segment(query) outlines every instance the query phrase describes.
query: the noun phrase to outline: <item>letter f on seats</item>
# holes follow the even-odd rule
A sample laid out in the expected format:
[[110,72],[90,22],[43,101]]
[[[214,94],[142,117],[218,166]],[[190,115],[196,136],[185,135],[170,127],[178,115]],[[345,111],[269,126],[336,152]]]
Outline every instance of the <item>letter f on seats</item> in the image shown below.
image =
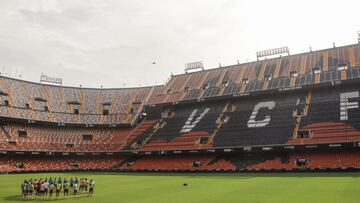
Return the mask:
[[359,98],[359,92],[349,92],[345,93],[341,93],[340,96],[340,120],[348,120],[348,109],[360,108],[359,107],[358,102],[349,102],[348,99],[351,98]]

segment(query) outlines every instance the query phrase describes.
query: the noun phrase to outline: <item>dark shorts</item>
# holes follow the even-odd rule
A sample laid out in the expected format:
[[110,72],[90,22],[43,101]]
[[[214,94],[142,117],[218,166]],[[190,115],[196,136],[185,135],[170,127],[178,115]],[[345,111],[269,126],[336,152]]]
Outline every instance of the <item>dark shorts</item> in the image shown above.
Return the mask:
[[64,192],[67,193],[68,191],[68,189],[64,189]]
[[89,190],[90,192],[94,192],[92,191],[95,189],[91,188]]

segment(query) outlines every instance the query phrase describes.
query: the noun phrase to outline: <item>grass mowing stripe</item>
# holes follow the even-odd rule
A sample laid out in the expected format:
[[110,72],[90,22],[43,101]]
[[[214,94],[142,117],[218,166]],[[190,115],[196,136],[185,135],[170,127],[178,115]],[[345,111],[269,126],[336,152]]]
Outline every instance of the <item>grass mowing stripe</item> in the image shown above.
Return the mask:
[[[127,203],[199,203],[231,202],[252,203],[272,203],[287,202],[298,203],[315,202],[338,203],[343,202],[352,203],[359,202],[360,186],[360,173],[309,173],[287,174],[176,174],[160,174],[116,173],[105,173],[101,172],[97,173],[92,172],[90,173],[76,173],[22,174],[0,175],[0,203],[7,203],[26,202],[30,203],[51,202],[96,203],[112,203],[116,202]],[[96,182],[95,189],[95,193],[92,198],[84,197],[70,198],[57,200],[39,199],[35,199],[25,200],[20,197],[20,184],[23,179],[28,178],[47,178],[50,177],[79,177],[94,178]],[[189,185],[184,187],[182,183],[186,183]]]

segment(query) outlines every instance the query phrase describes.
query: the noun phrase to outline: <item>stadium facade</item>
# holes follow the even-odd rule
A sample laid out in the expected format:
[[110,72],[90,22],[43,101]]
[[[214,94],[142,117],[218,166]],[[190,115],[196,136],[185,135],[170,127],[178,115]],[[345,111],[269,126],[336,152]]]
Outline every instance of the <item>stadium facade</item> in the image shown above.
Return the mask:
[[82,170],[167,171],[246,171],[279,170],[357,170],[360,166],[360,112],[359,108],[360,72],[360,44],[323,50],[256,61],[247,63],[172,76],[165,85],[136,88],[97,89],[46,85],[0,76],[0,170],[14,172],[37,171]]

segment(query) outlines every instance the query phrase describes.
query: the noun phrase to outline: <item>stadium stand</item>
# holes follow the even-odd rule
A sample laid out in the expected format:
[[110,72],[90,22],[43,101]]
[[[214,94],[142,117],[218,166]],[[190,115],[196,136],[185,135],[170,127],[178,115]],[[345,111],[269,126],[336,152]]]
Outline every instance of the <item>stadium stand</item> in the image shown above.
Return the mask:
[[[300,86],[314,85],[324,83],[343,80],[349,80],[359,78],[360,57],[360,44],[347,46],[293,55],[277,58],[247,63],[192,73],[183,74],[172,76],[170,80],[163,86],[158,88],[147,103],[153,104],[177,102],[185,100],[193,100],[202,99],[209,97],[231,95],[278,89],[294,88]],[[343,67],[349,67],[344,70]]]
[[[360,75],[360,44],[352,45],[263,60],[189,73],[174,75],[163,85],[150,87],[105,89],[68,87],[41,84],[0,76],[0,166],[0,170],[19,171],[41,170],[51,165],[54,170],[81,170],[96,169],[140,171],[144,170],[161,171],[202,171],[279,170],[359,168],[360,159],[357,149],[360,145],[359,79]],[[24,163],[24,167],[19,169],[15,163]],[[68,163],[78,163],[76,168]],[[46,156],[49,152],[57,156]]]
[[359,122],[359,116],[360,114],[358,106],[359,98],[359,89],[355,87],[348,87],[346,88],[337,88],[332,90],[330,89],[325,92],[323,91],[313,91],[307,112],[302,115],[299,121],[299,134],[305,135],[299,137],[303,139],[291,140],[288,143],[313,143],[330,142],[353,141],[360,141]]
[[360,153],[357,151],[342,151],[328,152],[310,152],[292,153],[287,157],[288,161],[284,161],[279,155],[275,156],[271,159],[269,159],[260,163],[251,165],[246,168],[252,170],[259,170],[266,169],[264,170],[281,169],[289,169],[287,170],[296,169],[333,169],[360,168]]
[[214,146],[217,147],[242,146],[263,145],[284,144],[289,139],[295,126],[295,120],[293,116],[293,109],[298,99],[305,96],[302,94],[294,94],[283,97],[273,98],[261,98],[236,101],[231,104],[233,108],[223,114],[228,117],[228,122],[223,124],[214,140]]
[[197,155],[187,156],[183,155],[177,156],[149,156],[141,157],[132,162],[128,165],[127,169],[136,170],[150,170],[173,171],[180,170],[184,171],[188,170],[199,171],[218,170],[227,171],[262,170],[294,170],[309,169],[313,170],[318,169],[339,169],[360,168],[360,153],[357,151],[342,151],[328,152],[316,151],[314,152],[303,152],[281,153],[252,153],[224,155]]
[[127,124],[133,122],[136,118],[149,94],[152,90],[152,87],[136,88],[110,89],[98,89],[80,88],[56,86],[40,84],[0,76],[1,113],[2,117],[7,117],[27,120],[51,122],[58,123],[85,124],[89,125],[100,124]]
[[13,171],[17,172],[26,171],[52,171],[75,170],[107,170],[115,168],[120,164],[124,162],[124,158],[120,157],[112,157],[114,156],[102,157],[95,156],[87,157],[80,156],[74,157],[70,157],[62,156],[64,157],[48,156],[0,156],[0,170],[5,171]]
[[225,107],[225,103],[216,103],[208,105],[200,105],[190,108],[187,106],[181,106],[171,111],[174,115],[169,118],[164,118],[148,140],[142,144],[144,145],[140,149],[141,151],[162,150],[167,150],[171,149],[175,150],[182,149],[189,149],[208,148],[212,146],[211,142],[213,132],[216,127],[216,121]]
[[14,151],[23,151],[70,152],[108,152],[119,151],[122,146],[126,143],[126,139],[132,131],[132,129],[104,128],[85,128],[63,127],[44,126],[23,124],[8,124],[6,125],[0,126],[0,132],[1,150]]

